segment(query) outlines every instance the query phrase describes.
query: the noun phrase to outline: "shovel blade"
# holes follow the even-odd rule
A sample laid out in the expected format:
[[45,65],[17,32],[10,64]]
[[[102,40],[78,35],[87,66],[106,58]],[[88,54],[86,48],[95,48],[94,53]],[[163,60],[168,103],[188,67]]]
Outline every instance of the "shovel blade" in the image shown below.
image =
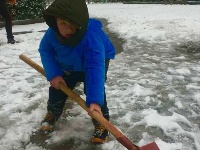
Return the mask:
[[144,146],[140,147],[139,146],[139,150],[160,150],[155,142],[151,142],[153,143],[150,143]]

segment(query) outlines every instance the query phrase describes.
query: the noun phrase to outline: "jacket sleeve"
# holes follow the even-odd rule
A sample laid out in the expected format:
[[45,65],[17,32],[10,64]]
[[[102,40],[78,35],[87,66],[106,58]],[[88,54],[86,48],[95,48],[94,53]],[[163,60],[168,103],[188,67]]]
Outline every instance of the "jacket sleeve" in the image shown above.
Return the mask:
[[112,43],[108,37],[105,33],[105,31],[104,33],[101,29],[101,37],[104,43],[105,47],[105,57],[108,59],[114,59],[115,55],[115,48]]
[[104,93],[105,73],[105,52],[103,42],[102,44],[101,39],[98,39],[98,36],[91,36],[91,34],[89,40],[87,40],[86,45],[87,45],[84,51],[84,60],[85,80],[86,100],[86,104],[88,107],[91,103],[95,103],[100,105],[101,107],[104,103]]
[[62,76],[63,74],[61,69],[57,63],[55,59],[55,54],[54,49],[52,45],[53,41],[53,37],[55,36],[53,32],[48,29],[41,41],[39,47],[39,51],[41,58],[42,63],[43,65],[47,80],[49,81],[55,77],[58,76]]

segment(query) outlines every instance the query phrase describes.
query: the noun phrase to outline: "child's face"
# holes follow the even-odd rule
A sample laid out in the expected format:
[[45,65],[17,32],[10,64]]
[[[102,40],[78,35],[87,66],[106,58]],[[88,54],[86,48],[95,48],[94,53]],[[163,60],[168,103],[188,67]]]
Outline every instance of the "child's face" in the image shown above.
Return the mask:
[[57,23],[58,29],[60,33],[63,37],[67,38],[73,35],[76,31],[76,27],[67,21],[59,18],[57,18]]

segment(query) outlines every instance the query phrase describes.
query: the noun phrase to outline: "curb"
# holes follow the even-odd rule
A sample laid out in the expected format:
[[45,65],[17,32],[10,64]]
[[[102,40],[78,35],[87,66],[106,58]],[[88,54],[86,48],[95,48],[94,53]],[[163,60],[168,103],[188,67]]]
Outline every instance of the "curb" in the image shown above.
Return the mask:
[[[132,1],[130,2],[123,2],[123,4],[165,4],[165,2],[155,1],[147,1],[149,2],[145,1],[141,2],[143,1]],[[200,5],[200,2],[198,1],[186,1],[186,2],[185,6],[186,4],[189,5]],[[176,1],[172,4],[181,4],[181,2],[177,1],[179,2]],[[184,2],[183,3],[184,5]]]

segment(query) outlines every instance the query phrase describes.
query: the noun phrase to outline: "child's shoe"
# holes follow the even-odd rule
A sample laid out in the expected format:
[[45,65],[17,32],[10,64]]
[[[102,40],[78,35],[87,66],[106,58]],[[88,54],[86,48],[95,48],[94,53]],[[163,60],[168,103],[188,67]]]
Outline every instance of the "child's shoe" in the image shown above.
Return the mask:
[[54,126],[55,122],[59,119],[58,118],[54,116],[51,112],[47,112],[47,113],[43,121],[42,120],[40,131],[44,133],[45,134],[49,134],[47,133],[53,132],[54,128]]
[[107,142],[108,142],[108,132],[102,125],[97,122],[93,125],[95,125],[95,130],[93,136],[90,140],[92,143],[101,144]]

